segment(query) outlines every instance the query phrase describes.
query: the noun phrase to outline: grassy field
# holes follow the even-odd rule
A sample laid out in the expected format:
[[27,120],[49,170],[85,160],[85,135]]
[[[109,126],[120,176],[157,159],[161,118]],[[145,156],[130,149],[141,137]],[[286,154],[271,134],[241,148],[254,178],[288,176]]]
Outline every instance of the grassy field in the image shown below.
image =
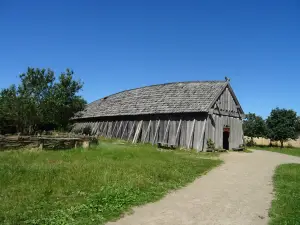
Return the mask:
[[272,203],[272,207],[270,211],[270,216],[271,218],[270,225],[300,225],[300,164],[285,164],[280,166],[276,170],[274,177],[274,183],[276,195]]
[[282,149],[278,147],[274,147],[260,146],[257,146],[249,148],[250,149],[264,150],[273,152],[277,152],[279,153],[295,156],[299,156],[300,158],[300,148],[284,148]]
[[183,151],[161,152],[149,145],[131,145],[124,143],[101,142],[101,144],[89,150],[49,151],[16,151],[0,152],[0,224],[10,225],[35,224],[55,225],[78,224],[100,224],[119,217],[124,213],[129,211],[131,207],[158,200],[170,191],[181,187],[192,181],[197,177],[221,163],[221,161],[214,159],[215,154],[206,154],[202,155]]

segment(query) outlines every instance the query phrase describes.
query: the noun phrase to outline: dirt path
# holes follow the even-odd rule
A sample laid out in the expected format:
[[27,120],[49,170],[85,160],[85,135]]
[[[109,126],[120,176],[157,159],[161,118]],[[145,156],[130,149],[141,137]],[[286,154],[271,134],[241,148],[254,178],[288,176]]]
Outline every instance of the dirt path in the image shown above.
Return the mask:
[[134,209],[134,214],[126,216],[118,221],[113,223],[107,223],[110,225],[202,225],[266,225],[268,222],[268,212],[273,196],[272,176],[277,165],[285,163],[300,163],[300,158],[281,154],[264,151],[255,151],[252,153],[235,153],[223,154],[222,159],[226,162],[219,167],[211,171],[206,175],[197,179],[190,185],[168,195],[161,200],[157,202],[145,205]]

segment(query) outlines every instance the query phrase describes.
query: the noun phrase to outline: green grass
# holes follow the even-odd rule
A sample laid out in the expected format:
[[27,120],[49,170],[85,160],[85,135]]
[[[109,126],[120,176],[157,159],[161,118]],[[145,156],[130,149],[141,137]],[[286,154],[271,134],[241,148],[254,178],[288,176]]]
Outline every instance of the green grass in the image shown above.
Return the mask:
[[270,225],[300,225],[300,164],[284,164],[277,167],[274,177],[274,183],[276,196],[272,203],[272,207],[270,211],[270,216],[271,218]]
[[217,155],[202,155],[185,151],[165,152],[160,152],[150,145],[131,145],[120,142],[101,142],[101,144],[88,150],[81,149],[65,151],[16,151],[0,152],[0,224],[8,225],[37,224],[53,225],[80,224],[101,224],[119,217],[123,214],[130,211],[132,207],[158,200],[172,190],[180,188],[221,163],[220,160],[205,159],[209,157],[213,158]]
[[278,147],[274,147],[260,146],[255,146],[250,148],[250,149],[263,150],[274,152],[290,155],[295,156],[299,156],[300,158],[300,148],[288,148],[286,147],[282,149]]
[[254,152],[250,149],[246,149],[242,152],[247,153],[252,153]]

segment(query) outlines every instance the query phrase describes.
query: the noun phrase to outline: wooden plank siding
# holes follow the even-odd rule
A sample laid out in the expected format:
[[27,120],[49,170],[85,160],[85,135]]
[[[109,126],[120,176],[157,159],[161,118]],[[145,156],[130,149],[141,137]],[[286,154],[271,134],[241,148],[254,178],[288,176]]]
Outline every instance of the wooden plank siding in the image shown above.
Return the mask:
[[203,139],[205,135],[204,133],[201,141],[201,132],[204,128],[207,114],[203,113],[199,113],[199,115],[184,115],[154,116],[146,121],[146,118],[140,118],[128,120],[119,118],[118,120],[108,120],[104,118],[102,120],[91,122],[79,122],[75,123],[73,128],[74,132],[81,133],[85,127],[90,127],[94,128],[93,133],[95,135],[111,138],[119,138],[130,141],[134,143],[139,142],[156,144],[159,142],[163,142],[169,145],[175,145],[179,147],[196,149],[199,151],[203,151]]
[[230,149],[237,147],[243,142],[242,116],[243,112],[236,99],[234,94],[231,89],[227,86],[223,91],[211,105],[211,109],[207,112],[191,113],[177,113],[150,115],[116,116],[93,118],[93,121],[75,121],[73,127],[73,131],[77,133],[83,133],[88,128],[91,130],[91,134],[111,138],[120,138],[134,143],[139,142],[157,144],[158,142],[165,143],[169,145],[175,145],[179,147],[196,149],[198,151],[206,151],[207,141],[211,139],[217,148],[223,148],[223,130],[225,126],[230,127],[229,146]]
[[238,147],[243,143],[242,115],[243,114],[230,89],[227,87],[221,94],[212,107],[213,113],[208,116],[208,126],[205,144],[208,139],[212,139],[218,149],[223,147],[223,130],[225,126],[230,127],[229,146],[230,149]]
[[134,143],[139,142],[156,144],[159,142],[165,143],[169,145],[177,145],[178,147],[191,148],[201,151],[205,151],[207,140],[210,139],[214,142],[216,147],[221,148],[223,147],[223,130],[224,126],[230,126],[230,136],[229,140],[230,148],[238,147],[243,141],[242,121],[240,118],[215,114],[210,115],[204,114],[205,115],[191,116],[183,115],[180,117],[171,115],[166,118],[158,118],[146,120],[144,119],[131,120],[105,121],[106,120],[86,123],[87,122],[78,122],[75,124],[73,129],[80,133],[87,127],[93,128],[93,134],[110,138],[119,138],[130,141]]

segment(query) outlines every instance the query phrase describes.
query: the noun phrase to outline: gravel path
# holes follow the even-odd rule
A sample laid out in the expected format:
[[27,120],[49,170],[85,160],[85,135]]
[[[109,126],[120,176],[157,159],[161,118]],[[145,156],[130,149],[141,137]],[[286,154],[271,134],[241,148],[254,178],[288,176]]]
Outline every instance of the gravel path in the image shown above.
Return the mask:
[[268,212],[273,196],[272,176],[277,165],[287,163],[300,163],[300,158],[282,154],[264,151],[255,151],[252,153],[236,153],[222,154],[221,158],[226,162],[206,175],[197,179],[192,183],[186,187],[169,194],[160,201],[135,208],[133,214],[127,215],[116,222],[108,223],[110,225],[206,225],[266,225],[268,222]]

